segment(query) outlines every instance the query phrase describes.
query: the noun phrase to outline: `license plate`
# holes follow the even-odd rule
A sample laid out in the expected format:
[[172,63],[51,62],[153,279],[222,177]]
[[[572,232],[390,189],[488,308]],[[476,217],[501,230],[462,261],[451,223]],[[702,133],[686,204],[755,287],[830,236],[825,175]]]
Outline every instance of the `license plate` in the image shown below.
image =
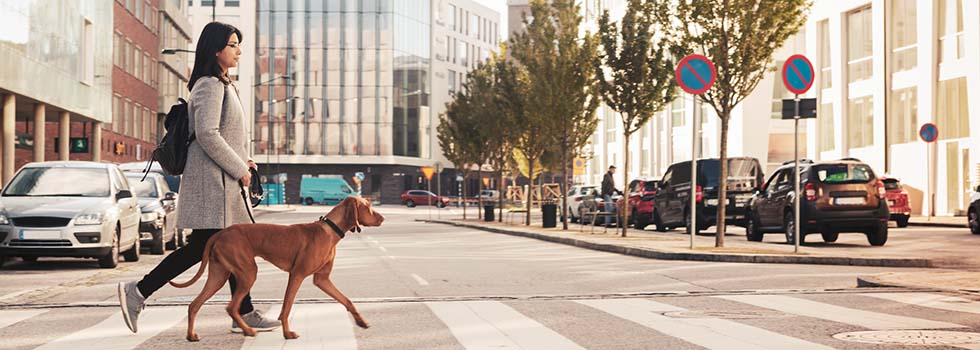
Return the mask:
[[29,240],[33,239],[35,240],[58,239],[62,239],[61,231],[49,230],[21,230],[20,234],[20,238]]
[[888,202],[889,206],[894,206],[896,205],[896,201],[892,200],[889,200]]
[[865,204],[865,197],[838,197],[834,199],[834,204],[839,205],[861,205]]

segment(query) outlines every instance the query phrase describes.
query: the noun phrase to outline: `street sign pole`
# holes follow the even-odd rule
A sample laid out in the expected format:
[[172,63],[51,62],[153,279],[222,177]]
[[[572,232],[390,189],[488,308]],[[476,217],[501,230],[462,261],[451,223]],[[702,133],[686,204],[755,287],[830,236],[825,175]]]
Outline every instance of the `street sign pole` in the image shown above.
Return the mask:
[[920,126],[919,135],[922,140],[927,143],[927,167],[929,171],[927,175],[928,181],[929,218],[930,222],[935,213],[935,202],[936,192],[935,167],[933,163],[938,157],[938,155],[934,154],[937,150],[935,142],[938,138],[939,131],[937,126],[933,123],[926,123]]
[[695,242],[695,233],[698,227],[697,216],[697,201],[696,197],[697,193],[697,166],[699,138],[698,135],[700,123],[700,110],[697,95],[694,95],[694,107],[692,133],[691,187],[690,202],[690,219],[691,224],[689,229],[690,243],[690,249],[694,250]]
[[802,198],[800,188],[800,166],[799,143],[799,123],[801,118],[816,118],[816,99],[806,99],[806,108],[801,108],[800,94],[804,94],[811,88],[814,81],[814,72],[813,65],[806,56],[797,54],[789,57],[784,63],[781,74],[785,87],[794,94],[793,104],[792,108],[787,108],[786,104],[790,100],[784,100],[783,118],[788,119],[787,112],[791,111],[794,122],[794,162],[793,177],[794,181],[793,204],[794,209],[793,228],[794,253],[799,253],[801,238],[801,215],[800,211]]
[[698,227],[697,205],[698,179],[697,165],[700,140],[699,133],[701,113],[698,96],[708,91],[716,80],[716,71],[712,62],[705,55],[691,54],[680,60],[675,70],[675,77],[681,89],[693,96],[694,100],[694,107],[692,133],[691,171],[690,178],[690,200],[688,212],[690,242],[690,250],[695,248],[695,233]]
[[799,107],[799,95],[795,93],[794,98],[796,105],[796,111],[794,119],[794,160],[795,162],[793,174],[794,172],[794,253],[798,253],[800,244],[800,199],[800,176],[799,153],[799,122],[800,118]]

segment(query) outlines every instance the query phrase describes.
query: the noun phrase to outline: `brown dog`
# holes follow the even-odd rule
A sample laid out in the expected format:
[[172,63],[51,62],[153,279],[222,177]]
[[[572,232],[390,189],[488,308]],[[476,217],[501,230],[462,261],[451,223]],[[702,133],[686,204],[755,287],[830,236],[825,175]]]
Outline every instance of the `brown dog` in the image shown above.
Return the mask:
[[241,328],[245,336],[255,336],[255,331],[246,324],[237,311],[244,298],[256,280],[258,268],[255,261],[257,255],[290,274],[279,319],[282,323],[283,336],[287,339],[299,338],[297,333],[290,331],[288,317],[299,288],[306,277],[313,275],[315,285],[344,306],[354,318],[358,326],[365,328],[369,327],[352,303],[329,279],[336,254],[336,246],[347,231],[360,233],[360,226],[380,226],[385,217],[374,211],[365,199],[354,197],[348,197],[315,223],[285,226],[269,224],[240,224],[224,229],[208,240],[199,270],[192,279],[184,283],[169,282],[175,287],[183,288],[191,285],[199,279],[210,261],[209,275],[204,288],[189,306],[187,336],[188,341],[198,341],[199,337],[194,331],[195,318],[201,306],[219,290],[233,274],[238,284],[226,309],[228,313]]

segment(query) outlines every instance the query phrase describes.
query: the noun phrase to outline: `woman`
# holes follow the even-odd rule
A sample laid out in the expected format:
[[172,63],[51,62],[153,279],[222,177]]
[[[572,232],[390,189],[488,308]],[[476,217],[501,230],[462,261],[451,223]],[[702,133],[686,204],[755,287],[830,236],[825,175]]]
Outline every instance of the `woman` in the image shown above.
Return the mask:
[[[147,298],[171,280],[199,262],[208,239],[223,228],[236,224],[251,222],[247,206],[241,195],[242,187],[250,184],[250,168],[256,166],[247,156],[244,112],[236,90],[227,73],[229,68],[238,66],[242,36],[238,29],[228,24],[213,22],[205,26],[198,41],[194,66],[188,85],[191,94],[188,108],[190,128],[197,138],[189,147],[184,175],[182,175],[177,227],[194,229],[187,245],[169,255],[140,281],[119,284],[118,291],[124,321],[133,333],[137,332],[137,321]],[[239,310],[247,324],[259,331],[270,331],[282,325],[279,321],[266,318],[254,307],[247,295]],[[242,332],[232,321],[232,332]],[[236,283],[232,276],[230,286],[233,291]]]

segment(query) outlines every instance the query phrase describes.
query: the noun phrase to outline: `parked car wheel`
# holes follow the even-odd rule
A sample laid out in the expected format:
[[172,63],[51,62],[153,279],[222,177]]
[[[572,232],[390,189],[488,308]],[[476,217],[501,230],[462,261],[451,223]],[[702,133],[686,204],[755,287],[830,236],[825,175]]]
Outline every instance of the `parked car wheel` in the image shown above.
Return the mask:
[[968,223],[972,234],[980,234],[980,217],[975,209],[971,209],[968,214]]
[[655,227],[656,227],[656,231],[661,232],[666,232],[670,230],[670,227],[666,226],[663,222],[659,214],[655,209],[652,215]]
[[909,216],[903,216],[896,219],[896,223],[899,228],[903,228],[908,227],[909,223]]
[[866,234],[869,242],[872,246],[882,246],[886,243],[888,236],[888,227],[887,223],[883,223],[878,225],[874,228],[869,230]]
[[154,255],[161,255],[165,253],[164,233],[163,228],[153,233],[153,239],[152,243],[150,247],[150,253]]
[[183,229],[174,229],[176,230],[175,235],[175,240],[177,241],[177,245],[178,247],[182,247],[186,245],[186,237]]
[[[691,220],[690,210],[686,209],[684,213],[685,220],[685,224],[686,232],[690,233],[692,225]],[[701,229],[700,225],[696,225],[698,226],[694,228],[694,234],[699,236]],[[699,219],[695,221],[700,221],[698,222],[699,224],[701,220],[699,220]]]
[[649,219],[648,217],[639,215],[636,211],[637,210],[633,210],[633,215],[632,213],[634,224],[634,228],[638,229],[639,230],[644,230],[649,224]]
[[837,231],[826,231],[821,233],[822,239],[823,237],[824,242],[829,243],[833,243],[837,241],[839,237],[839,232]]
[[580,220],[579,219],[575,214],[577,214],[569,208],[568,213],[569,211],[569,218],[570,222],[575,223],[576,223]]
[[[168,250],[176,250],[178,245],[178,233],[176,229],[170,228],[170,231],[173,231],[173,235],[171,239],[170,240],[166,242],[166,244],[165,248]],[[164,228],[165,230],[169,227],[165,220],[164,224]]]
[[746,225],[745,227],[747,240],[754,242],[761,242],[764,236],[763,232],[759,229],[757,225],[757,220],[753,216],[751,212],[746,213]]
[[441,202],[437,202],[436,205],[437,208],[442,208],[446,207],[446,203],[439,201]]
[[304,203],[307,205],[313,205],[315,202],[313,198],[311,197],[307,197],[304,199]]
[[408,200],[406,200],[405,204],[407,207],[412,208],[416,206],[414,201],[410,199]]
[[119,253],[119,240],[120,230],[117,226],[115,233],[113,237],[113,246],[110,252],[103,256],[99,258],[98,263],[101,268],[114,268],[118,265]]
[[[137,237],[132,247],[123,254],[125,261],[130,262],[135,262],[139,261],[140,257],[140,239]],[[162,249],[162,244],[161,247]]]
[[[787,211],[784,215],[784,231],[786,239],[786,243],[791,245],[795,245],[795,226],[794,213],[791,211]],[[805,241],[805,234],[802,232],[800,232],[800,245],[803,245]]]

